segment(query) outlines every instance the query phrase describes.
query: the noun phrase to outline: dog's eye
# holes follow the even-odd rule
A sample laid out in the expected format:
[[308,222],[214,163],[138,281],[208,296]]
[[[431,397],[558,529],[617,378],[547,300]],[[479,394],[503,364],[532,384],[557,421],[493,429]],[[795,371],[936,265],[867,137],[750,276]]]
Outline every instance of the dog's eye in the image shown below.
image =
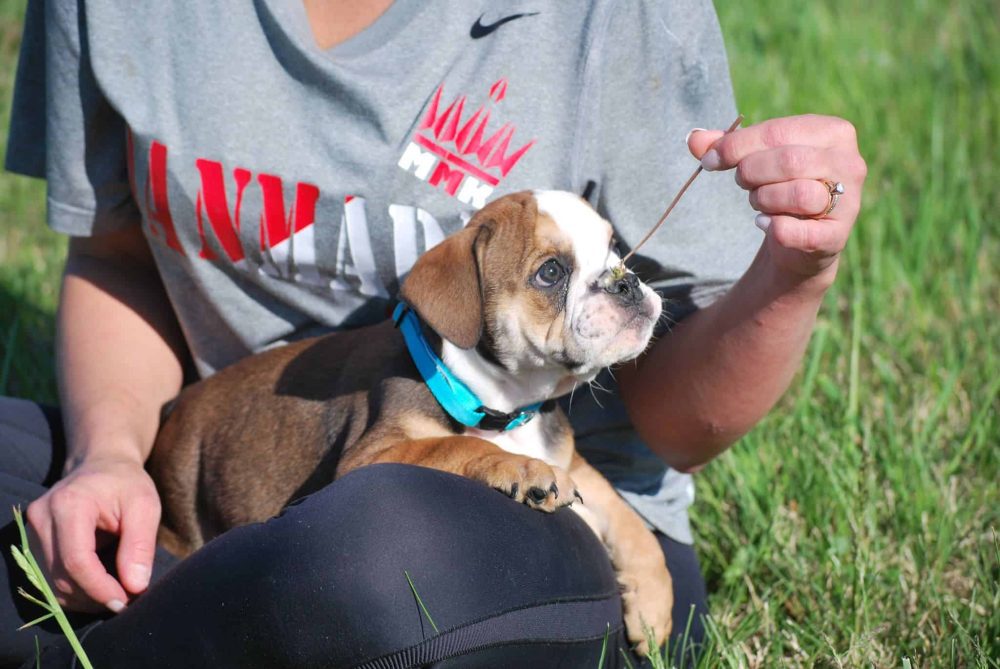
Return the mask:
[[556,259],[550,259],[541,266],[535,276],[535,282],[539,287],[548,288],[553,286],[563,279],[565,271],[561,264]]

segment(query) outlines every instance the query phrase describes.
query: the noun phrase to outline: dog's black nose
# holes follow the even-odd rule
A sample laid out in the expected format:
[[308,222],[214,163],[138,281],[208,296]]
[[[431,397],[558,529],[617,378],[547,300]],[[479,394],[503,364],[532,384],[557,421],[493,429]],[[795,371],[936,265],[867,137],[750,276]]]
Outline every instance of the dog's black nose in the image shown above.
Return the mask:
[[634,273],[628,272],[620,279],[602,282],[604,290],[608,293],[615,296],[622,302],[627,305],[637,304],[643,299],[641,288],[637,277]]

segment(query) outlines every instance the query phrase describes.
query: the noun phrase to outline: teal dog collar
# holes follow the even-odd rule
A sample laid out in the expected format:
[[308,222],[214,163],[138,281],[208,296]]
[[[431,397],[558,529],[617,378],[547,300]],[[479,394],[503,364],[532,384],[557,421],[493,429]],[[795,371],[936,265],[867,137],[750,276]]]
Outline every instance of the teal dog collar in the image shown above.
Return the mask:
[[539,402],[519,409],[511,413],[505,413],[486,407],[472,391],[450,371],[440,358],[433,351],[423,335],[417,315],[405,303],[399,303],[393,312],[393,320],[403,335],[407,348],[425,383],[438,402],[452,418],[465,426],[494,431],[508,431],[526,423],[535,417],[543,403]]

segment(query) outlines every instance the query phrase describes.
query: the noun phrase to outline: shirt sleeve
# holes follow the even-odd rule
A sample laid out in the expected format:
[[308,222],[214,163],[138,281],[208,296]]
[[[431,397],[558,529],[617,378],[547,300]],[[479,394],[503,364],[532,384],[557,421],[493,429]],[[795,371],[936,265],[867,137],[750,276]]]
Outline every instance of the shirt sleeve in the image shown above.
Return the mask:
[[125,123],[101,93],[90,63],[84,0],[30,0],[27,8],[16,80],[5,167],[12,172],[47,179],[47,222],[54,230],[76,236],[97,235],[134,225],[140,220],[129,186]]
[[[597,183],[590,200],[615,227],[622,255],[633,247],[659,219],[671,200],[698,165],[687,149],[686,136],[694,127],[726,129],[737,116],[721,32],[711,0],[633,0],[616,2],[609,13],[605,31],[591,47],[590,56],[597,63],[590,68],[592,100],[583,179]],[[676,321],[717,299],[745,272],[763,238],[754,224],[746,193],[736,185],[732,173],[703,173],[699,176],[662,227],[630,260],[628,265],[663,296],[668,320]]]

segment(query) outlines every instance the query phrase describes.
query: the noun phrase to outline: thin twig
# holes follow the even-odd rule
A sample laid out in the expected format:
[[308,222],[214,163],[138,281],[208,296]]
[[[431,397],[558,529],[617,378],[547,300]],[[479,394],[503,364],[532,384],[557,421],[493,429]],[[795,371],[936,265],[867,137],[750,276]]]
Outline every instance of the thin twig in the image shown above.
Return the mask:
[[[702,171],[703,167],[699,164],[697,168],[680,189],[656,224],[645,236],[620,262],[620,267],[624,272],[624,266],[626,261],[660,228],[685,192]],[[744,117],[741,113],[727,130],[723,134],[728,134],[737,128],[742,122]]]

